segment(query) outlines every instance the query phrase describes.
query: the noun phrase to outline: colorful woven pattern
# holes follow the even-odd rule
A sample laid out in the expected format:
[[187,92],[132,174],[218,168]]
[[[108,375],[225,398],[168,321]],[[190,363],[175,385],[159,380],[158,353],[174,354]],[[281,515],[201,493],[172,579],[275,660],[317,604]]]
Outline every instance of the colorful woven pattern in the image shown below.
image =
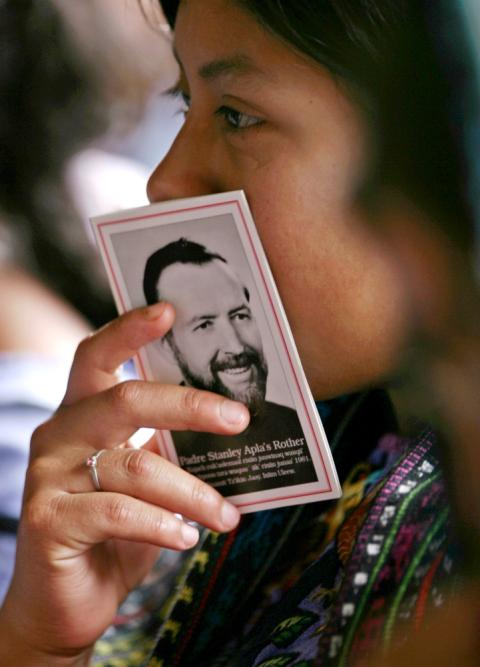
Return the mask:
[[[160,612],[150,613],[133,633],[116,633],[115,638],[131,650],[97,657],[97,665],[116,667],[145,664],[151,667],[267,667],[348,666],[355,660],[388,647],[399,628],[405,627],[405,633],[420,628],[428,603],[441,604],[455,582],[455,546],[450,537],[448,506],[435,452],[434,436],[428,429],[412,442],[393,435],[378,436],[392,426],[372,417],[387,413],[381,394],[373,393],[328,406],[329,436],[340,471],[344,493],[339,501],[257,513],[245,516],[236,531],[225,536],[205,531],[199,544],[185,564],[174,589]],[[145,662],[146,648],[152,651]]]

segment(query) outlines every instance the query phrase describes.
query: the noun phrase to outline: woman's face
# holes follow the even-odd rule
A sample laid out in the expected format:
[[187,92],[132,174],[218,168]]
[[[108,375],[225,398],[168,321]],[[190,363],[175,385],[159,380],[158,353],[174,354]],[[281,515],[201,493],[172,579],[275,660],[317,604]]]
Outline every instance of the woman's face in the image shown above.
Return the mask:
[[326,398],[373,383],[392,370],[403,335],[403,302],[399,283],[376,238],[372,236],[357,218],[351,203],[367,161],[366,135],[359,111],[324,69],[309,61],[263,29],[250,14],[229,0],[182,0],[175,28],[175,48],[181,68],[179,88],[187,99],[186,121],[168,154],[152,174],[148,187],[150,200],[157,201],[238,189],[245,190],[293,331],[306,374],[316,398]]

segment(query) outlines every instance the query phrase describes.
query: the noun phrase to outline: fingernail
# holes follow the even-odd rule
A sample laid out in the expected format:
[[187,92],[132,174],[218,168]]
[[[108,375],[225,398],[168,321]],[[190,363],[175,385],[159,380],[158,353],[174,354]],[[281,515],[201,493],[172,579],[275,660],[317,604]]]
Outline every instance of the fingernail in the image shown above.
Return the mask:
[[222,417],[227,423],[237,425],[247,421],[248,417],[248,412],[246,407],[240,403],[228,400],[224,400],[220,405],[220,412]]
[[189,548],[194,546],[198,542],[199,536],[199,531],[194,527],[186,523],[182,523],[181,532],[183,540],[185,547]]
[[148,307],[147,312],[147,319],[151,320],[155,320],[161,318],[164,313],[168,304],[164,302],[158,302]]
[[233,529],[238,523],[240,519],[240,514],[236,507],[231,504],[227,502],[224,502],[221,511],[221,516],[222,522],[224,526],[227,530]]

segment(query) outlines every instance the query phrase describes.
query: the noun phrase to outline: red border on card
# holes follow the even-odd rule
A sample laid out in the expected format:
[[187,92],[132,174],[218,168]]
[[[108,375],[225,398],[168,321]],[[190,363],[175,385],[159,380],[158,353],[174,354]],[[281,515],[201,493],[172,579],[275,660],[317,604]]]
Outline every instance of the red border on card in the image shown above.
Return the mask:
[[[114,284],[118,299],[125,313],[127,309],[110,259],[109,252],[103,236],[103,228],[115,224],[120,224],[126,222],[132,222],[174,214],[206,209],[235,204],[240,214],[251,248],[266,291],[275,320],[290,366],[308,421],[329,486],[319,491],[275,497],[248,503],[238,504],[237,507],[245,507],[267,503],[311,496],[315,496],[319,493],[325,493],[333,490],[332,486],[324,460],[321,447],[318,442],[317,435],[314,430],[304,394],[280,324],[277,312],[274,305],[274,300],[266,278],[241,207],[238,200],[229,200],[211,204],[161,211],[156,213],[117,219],[99,223],[97,227],[104,254],[107,259],[108,268]],[[147,377],[141,357],[137,354],[138,364],[145,380]],[[159,431],[166,452],[168,457],[168,450],[164,438],[163,433]]]

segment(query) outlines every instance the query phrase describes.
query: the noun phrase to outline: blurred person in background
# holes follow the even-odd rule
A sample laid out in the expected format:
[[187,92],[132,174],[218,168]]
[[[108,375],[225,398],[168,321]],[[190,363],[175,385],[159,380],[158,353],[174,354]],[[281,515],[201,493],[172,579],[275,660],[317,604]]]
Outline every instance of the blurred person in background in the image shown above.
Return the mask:
[[[434,11],[425,0],[417,4],[408,30],[399,34],[385,63],[383,75],[378,81],[378,96],[375,100],[377,159],[361,197],[376,229],[385,241],[407,287],[408,301],[416,329],[403,363],[404,395],[411,413],[413,405],[452,442],[444,452],[446,469],[456,501],[460,530],[465,530],[465,544],[469,543],[467,571],[480,573],[480,544],[479,535],[480,497],[475,480],[477,449],[474,425],[479,426],[477,411],[480,352],[479,270],[480,208],[478,196],[480,189],[480,66],[478,43],[480,32],[476,32],[476,43],[471,41],[471,25],[480,26],[480,8],[475,9],[472,16],[466,13],[464,0],[439,0]],[[470,431],[470,446],[460,446],[456,456],[455,440]]]
[[[397,390],[409,413],[414,409],[437,428],[439,435],[441,458],[453,506],[454,529],[461,552],[462,574],[455,592],[446,606],[432,604],[405,643],[398,635],[384,654],[361,665],[399,667],[410,664],[474,667],[480,660],[480,490],[477,477],[480,469],[480,420],[478,402],[480,395],[480,202],[480,6],[461,0],[441,0],[433,6],[425,0],[417,4],[409,30],[398,34],[386,59],[382,78],[375,73],[378,86],[372,118],[377,145],[377,160],[361,198],[369,216],[386,243],[392,261],[397,264],[406,286],[416,333],[403,362]],[[439,585],[437,599],[445,594]]]
[[[35,427],[52,413],[64,394],[71,360],[78,342],[94,328],[112,318],[114,310],[102,267],[88,237],[87,215],[146,203],[144,165],[112,151],[139,126],[147,101],[168,78],[172,63],[152,17],[148,23],[137,3],[96,0],[74,3],[64,0],[27,1],[20,2],[5,0],[0,3],[0,232],[0,476],[0,599],[4,595],[13,565],[16,523],[19,515],[30,437]],[[135,60],[128,54],[135,49]]]
[[[112,621],[119,601],[147,574],[160,546],[185,549],[200,540],[165,610],[149,614],[151,626],[124,639],[122,658],[109,657],[106,642],[98,644],[96,662],[133,664],[168,665],[352,664],[389,646],[396,628],[403,642],[424,619],[427,606],[450,599],[465,559],[458,555],[459,541],[452,535],[450,514],[432,431],[427,428],[401,438],[385,394],[364,388],[389,380],[409,332],[419,324],[411,317],[414,292],[399,281],[399,265],[378,238],[367,230],[352,203],[373,157],[364,121],[375,107],[377,79],[397,32],[413,26],[415,4],[395,2],[285,3],[188,0],[163,3],[171,24],[176,23],[176,49],[184,68],[178,88],[186,103],[186,122],[171,150],[150,179],[149,194],[153,201],[244,186],[275,274],[315,396],[324,401],[320,406],[343,484],[344,498],[330,505],[290,508],[246,516],[232,534],[205,531],[202,536],[178,518],[178,513],[224,533],[238,525],[238,514],[212,490],[156,455],[152,442],[139,452],[118,448],[138,425],[235,434],[248,424],[246,409],[211,394],[150,383],[118,384],[113,371],[133,350],[167,332],[175,317],[170,306],[161,304],[125,315],[79,346],[65,401],[53,419],[36,432],[26,494],[16,575],[0,617],[4,655],[27,664],[89,664],[94,641]],[[98,470],[104,493],[95,492],[84,461],[103,448]]]

